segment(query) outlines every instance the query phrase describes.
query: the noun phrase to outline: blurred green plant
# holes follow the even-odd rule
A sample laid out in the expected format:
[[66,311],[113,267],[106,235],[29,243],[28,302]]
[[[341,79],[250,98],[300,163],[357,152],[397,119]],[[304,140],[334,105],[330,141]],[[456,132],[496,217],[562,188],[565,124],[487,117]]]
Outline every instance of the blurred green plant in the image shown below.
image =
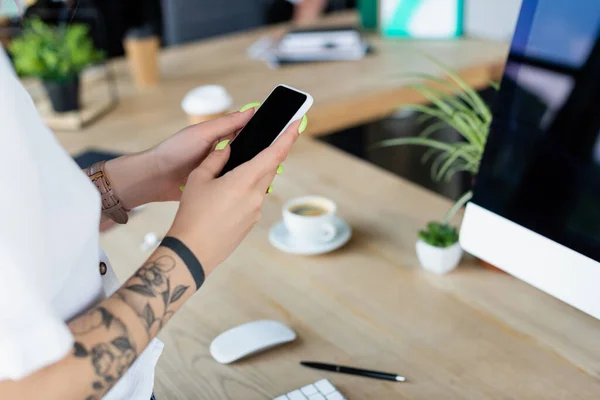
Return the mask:
[[[404,145],[416,145],[430,148],[423,156],[422,162],[426,163],[431,160],[431,178],[435,181],[450,181],[455,174],[465,171],[475,176],[478,172],[492,120],[492,112],[478,93],[457,73],[433,57],[424,55],[438,66],[448,76],[448,80],[432,75],[420,73],[410,74],[411,78],[418,78],[421,82],[408,85],[418,91],[430,104],[409,104],[401,106],[401,109],[420,112],[417,123],[426,124],[418,137],[396,138],[382,141],[372,147],[377,148]],[[434,138],[435,134],[448,126],[453,127],[464,139],[448,143]],[[444,223],[448,223],[454,216],[472,197],[472,191],[467,191],[453,206],[444,219]],[[489,83],[496,91],[500,87],[494,82]]]
[[419,232],[419,238],[430,245],[441,248],[446,248],[451,246],[458,242],[459,236],[456,228],[445,223],[435,222],[428,222],[426,229]]
[[45,23],[39,18],[32,18],[25,23],[23,31],[20,36],[12,41],[9,50],[12,55],[16,71],[21,76],[34,76],[46,81],[66,81],[76,76],[87,66],[103,60],[105,55],[95,48],[89,34],[89,28],[85,25],[79,24],[51,26]]

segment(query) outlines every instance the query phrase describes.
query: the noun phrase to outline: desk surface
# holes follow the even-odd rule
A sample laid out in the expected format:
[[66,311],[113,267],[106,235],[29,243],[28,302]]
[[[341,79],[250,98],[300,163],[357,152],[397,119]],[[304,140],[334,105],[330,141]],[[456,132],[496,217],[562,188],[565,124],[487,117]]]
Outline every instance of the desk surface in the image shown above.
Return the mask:
[[[79,132],[57,132],[61,142],[72,152],[78,152],[89,146],[103,148],[109,143],[125,151],[143,150],[186,125],[186,118],[179,104],[189,89],[204,84],[221,84],[230,91],[235,101],[235,109],[251,101],[262,101],[273,87],[280,83],[285,83],[311,93],[316,100],[310,114],[310,134],[316,135],[328,133],[382,118],[394,112],[400,104],[423,100],[416,92],[405,87],[408,73],[423,72],[440,73],[434,65],[418,52],[427,52],[461,73],[475,87],[485,86],[492,79],[497,78],[504,64],[508,48],[506,44],[477,40],[433,41],[384,40],[374,35],[368,39],[375,45],[376,53],[358,62],[341,62],[288,66],[273,70],[260,61],[250,60],[246,55],[247,48],[264,34],[276,35],[283,31],[282,26],[237,34],[174,48],[163,51],[160,60],[162,80],[158,86],[150,89],[138,90],[132,84],[126,63],[121,60],[112,63],[116,72],[121,104],[109,115]],[[356,21],[355,13],[343,13],[326,19],[326,24],[347,24]]]
[[[600,392],[600,322],[512,277],[478,268],[468,260],[455,272],[439,277],[420,270],[414,249],[416,232],[428,220],[441,217],[450,205],[448,201],[377,168],[309,138],[301,138],[287,162],[285,173],[277,178],[274,192],[264,205],[263,219],[229,260],[212,275],[199,294],[189,302],[160,335],[166,346],[156,376],[158,398],[172,399],[237,399],[252,400],[267,399],[327,376],[350,400],[385,399],[463,399],[598,399]],[[344,248],[325,256],[305,257],[284,254],[271,247],[267,240],[268,228],[280,218],[280,207],[288,198],[309,193],[322,194],[338,202],[339,212],[354,228],[353,238]],[[295,329],[300,337],[295,343],[230,366],[219,365],[209,356],[209,342],[223,331],[241,323],[264,318],[280,320]],[[134,216],[128,225],[103,234],[102,243],[123,279],[149,255],[138,250],[145,232],[165,233],[176,211],[176,204],[151,204]],[[299,367],[299,360],[320,360],[406,374],[410,382],[399,384],[319,372]]]

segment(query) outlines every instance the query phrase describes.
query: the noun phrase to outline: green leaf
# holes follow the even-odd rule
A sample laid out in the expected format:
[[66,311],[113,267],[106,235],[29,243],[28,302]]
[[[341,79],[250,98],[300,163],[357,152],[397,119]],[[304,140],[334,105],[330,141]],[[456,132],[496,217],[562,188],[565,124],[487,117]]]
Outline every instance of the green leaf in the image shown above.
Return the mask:
[[434,148],[429,148],[424,154],[421,160],[422,163],[426,163],[435,153],[439,151],[438,149]]
[[[435,119],[438,117],[427,114],[420,114],[415,120],[416,123],[420,125],[422,125],[433,119]],[[406,106],[404,105],[399,107],[401,110]]]
[[[473,118],[473,116],[465,113],[461,113],[455,117],[460,118],[469,126],[465,130],[463,137],[473,144],[478,146],[482,152],[487,141],[487,137],[489,132],[489,127],[490,126],[486,127],[486,123],[478,119]],[[467,132],[472,132],[472,134],[467,136]]]
[[431,222],[427,224],[426,230],[419,231],[419,238],[432,246],[444,248],[451,246],[458,242],[459,236],[456,228],[445,223],[435,222]]
[[481,113],[482,116],[487,120],[491,120],[492,116],[488,106],[484,102],[481,98],[479,94],[458,74],[439,60],[431,55],[425,54],[425,57],[441,68],[472,100],[475,105],[474,109]]
[[447,124],[443,122],[439,121],[431,124],[420,133],[419,132],[419,137],[428,137],[434,134],[440,130],[447,127]]
[[32,18],[25,22],[22,32],[10,45],[9,50],[12,55],[17,72],[23,76],[34,76],[43,79],[64,80],[80,73],[85,67],[102,59],[103,55],[95,49],[89,34],[89,27],[80,24],[51,26],[45,23],[39,18]]
[[437,176],[437,172],[442,164],[443,163],[450,157],[451,152],[443,152],[445,153],[441,153],[437,156],[436,157],[432,163],[431,170],[431,179],[434,181],[438,181]]
[[449,169],[459,158],[464,157],[468,154],[469,146],[467,145],[458,148],[452,153],[440,168],[436,176],[436,180],[441,180],[445,174]]
[[406,138],[397,138],[384,140],[370,147],[373,149],[384,147],[389,147],[401,145],[408,145],[406,144],[424,146],[434,148],[445,151],[452,151],[453,147],[450,145],[443,142],[437,141],[432,139],[415,137],[410,137]]
[[473,168],[467,163],[462,160],[459,160],[456,162],[449,168],[444,177],[445,182],[450,182],[453,176],[460,172],[468,172],[472,174],[477,174],[477,169],[473,170]]
[[471,114],[474,118],[479,119],[476,111],[471,106],[459,97],[456,97],[458,93],[452,92],[449,94],[439,89],[427,85],[419,84],[412,84],[408,87],[413,87],[421,93],[436,97],[444,103],[440,108],[445,111],[444,108],[448,107],[451,112],[460,111],[467,114]]
[[453,206],[448,212],[444,218],[443,224],[448,224],[454,217],[458,211],[460,209],[464,206],[471,200],[473,196],[473,192],[472,191],[468,191],[459,198]]
[[477,103],[474,102],[472,98],[465,93],[460,87],[447,80],[440,77],[435,76],[421,73],[414,73],[410,74],[407,74],[407,76],[425,80],[433,82],[446,87],[451,93],[453,93],[464,101],[474,110],[478,109]]
[[489,81],[489,85],[494,89],[497,91],[501,90],[500,89],[500,83],[495,81]]
[[411,104],[402,107],[405,109],[409,109],[431,115],[438,118],[446,123],[452,127],[469,141],[477,142],[477,139],[473,140],[471,136],[470,128],[466,125],[464,121],[459,118],[458,120],[455,115],[450,115],[445,113],[438,109],[428,106],[421,105],[415,104]]

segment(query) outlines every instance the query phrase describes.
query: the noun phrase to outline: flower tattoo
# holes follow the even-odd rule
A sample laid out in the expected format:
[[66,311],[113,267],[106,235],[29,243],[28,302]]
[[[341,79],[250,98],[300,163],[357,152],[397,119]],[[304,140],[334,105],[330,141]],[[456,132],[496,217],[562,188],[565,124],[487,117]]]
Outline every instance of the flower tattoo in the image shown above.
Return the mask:
[[[133,279],[134,283],[126,286],[126,290],[143,296],[149,299],[144,308],[138,309],[138,313],[149,335],[162,328],[167,321],[174,313],[168,310],[169,305],[179,300],[185,293],[190,286],[178,285],[172,288],[169,276],[169,272],[175,268],[175,261],[172,257],[166,256],[162,256],[149,262],[137,271]],[[162,301],[162,307],[158,310],[154,299],[159,297]]]
[[[175,313],[172,304],[183,299],[190,286],[180,284],[169,275],[176,265],[176,260],[169,256],[162,256],[145,263],[108,302],[93,308],[69,322],[69,326],[75,338],[72,355],[76,358],[86,362],[93,372],[93,378],[89,382],[90,391],[85,400],[99,400],[116,384],[132,365],[139,354],[138,350],[130,333],[130,325],[136,321],[120,320],[125,306],[138,315],[149,340],[155,335]],[[121,300],[121,306],[117,306]]]
[[[96,391],[112,386],[127,370],[132,364],[137,356],[129,336],[128,330],[123,322],[104,307],[99,307],[78,318],[71,326],[72,331],[81,338],[74,343],[74,356],[80,358],[90,357],[96,376],[101,379],[91,385]],[[89,333],[103,331],[115,339],[108,342],[104,341],[94,342],[93,336]]]

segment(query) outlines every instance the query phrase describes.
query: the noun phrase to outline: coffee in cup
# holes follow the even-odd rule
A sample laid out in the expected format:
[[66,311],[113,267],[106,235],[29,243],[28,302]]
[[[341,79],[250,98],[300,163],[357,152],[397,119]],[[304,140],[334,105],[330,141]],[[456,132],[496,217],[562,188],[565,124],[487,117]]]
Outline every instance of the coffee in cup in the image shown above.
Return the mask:
[[181,104],[182,108],[188,116],[189,124],[197,124],[229,114],[233,102],[231,97],[225,88],[217,85],[199,86],[187,93]]
[[287,229],[291,236],[294,240],[306,243],[320,243],[327,242],[333,239],[337,233],[337,229],[335,224],[337,207],[334,202],[326,198],[319,196],[306,196],[293,199],[284,204],[283,209],[283,218]]
[[289,211],[294,214],[302,216],[309,216],[313,217],[322,215],[327,213],[328,211],[327,209],[317,204],[307,203],[299,204],[289,209]]

